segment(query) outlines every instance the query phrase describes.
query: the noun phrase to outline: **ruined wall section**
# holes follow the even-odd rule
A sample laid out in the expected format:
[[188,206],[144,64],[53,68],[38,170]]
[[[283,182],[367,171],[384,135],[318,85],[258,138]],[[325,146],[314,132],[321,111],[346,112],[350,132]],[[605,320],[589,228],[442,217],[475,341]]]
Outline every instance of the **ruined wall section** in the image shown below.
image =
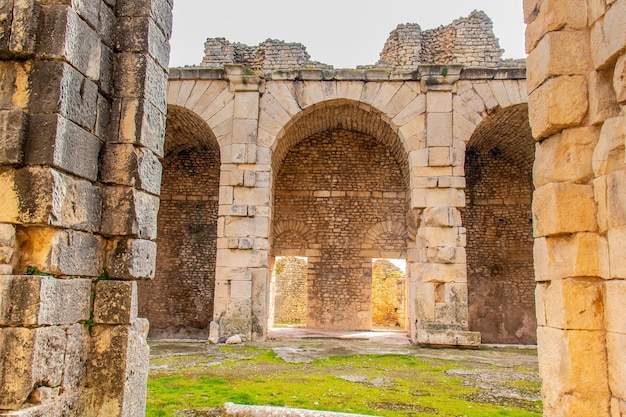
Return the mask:
[[[477,67],[490,68],[506,65],[521,66],[519,62],[501,61],[503,51],[499,46],[498,40],[493,33],[493,22],[483,11],[473,11],[468,17],[456,19],[449,25],[422,31],[419,25],[414,23],[400,24],[390,34],[380,55],[380,59],[376,64],[360,66],[358,68],[381,68],[393,70],[416,70],[419,64],[458,64]],[[304,46],[299,43],[287,43],[283,41],[268,39],[257,46],[250,46],[239,43],[232,43],[224,38],[209,38],[205,43],[205,54],[200,67],[221,68],[226,64],[241,64],[251,69],[267,72],[273,71],[305,68],[332,69],[332,66],[312,61]]]
[[626,260],[625,254],[626,230],[626,165],[624,152],[626,137],[626,0],[588,1],[550,1],[524,0],[526,35],[530,121],[537,146],[534,175],[533,215],[539,362],[545,416],[588,415],[603,417],[626,416]]
[[224,38],[209,38],[205,43],[205,55],[200,66],[210,68],[223,68],[224,64],[242,64],[247,68],[264,71],[283,70],[298,68],[308,68],[329,69],[333,66],[311,61],[305,46],[299,43],[289,43],[278,40],[268,39],[257,46],[250,46],[239,43],[232,43]]
[[307,306],[307,271],[308,267],[306,259],[295,257],[284,257],[276,261],[274,273],[274,323],[291,323],[306,324]]
[[150,278],[154,270],[156,225],[164,119],[172,3],[166,0],[62,2],[43,0],[8,0],[0,5],[0,150],[0,356],[0,415],[80,416],[104,413],[111,416],[140,415],[145,409],[148,351],[145,339],[147,321],[137,318],[136,279]]

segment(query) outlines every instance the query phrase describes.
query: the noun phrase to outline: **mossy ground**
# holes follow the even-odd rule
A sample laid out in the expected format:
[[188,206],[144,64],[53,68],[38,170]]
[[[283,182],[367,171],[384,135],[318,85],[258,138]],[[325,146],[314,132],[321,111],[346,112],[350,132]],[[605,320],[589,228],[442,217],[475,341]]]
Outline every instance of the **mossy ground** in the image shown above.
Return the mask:
[[422,356],[419,349],[412,349],[418,354],[359,354],[343,355],[342,349],[330,349],[327,356],[301,363],[289,363],[277,356],[270,346],[212,346],[200,344],[190,348],[181,343],[179,352],[169,344],[167,349],[154,345],[148,388],[147,417],[182,416],[204,416],[217,415],[218,408],[226,402],[256,405],[271,405],[387,416],[465,416],[469,417],[498,416],[541,416],[540,389],[536,366],[507,365],[447,359]]

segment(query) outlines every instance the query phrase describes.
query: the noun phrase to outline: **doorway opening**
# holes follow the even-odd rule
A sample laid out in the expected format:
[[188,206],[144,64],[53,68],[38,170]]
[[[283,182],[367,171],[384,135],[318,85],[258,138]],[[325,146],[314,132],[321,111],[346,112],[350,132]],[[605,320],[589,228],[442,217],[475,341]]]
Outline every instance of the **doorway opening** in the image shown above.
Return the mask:
[[392,330],[405,331],[407,323],[407,310],[406,306],[407,294],[407,284],[406,259],[376,258],[372,258],[372,330],[381,330],[388,331]]
[[306,257],[296,256],[276,256],[270,282],[270,327],[306,327],[307,305],[307,279],[308,261]]

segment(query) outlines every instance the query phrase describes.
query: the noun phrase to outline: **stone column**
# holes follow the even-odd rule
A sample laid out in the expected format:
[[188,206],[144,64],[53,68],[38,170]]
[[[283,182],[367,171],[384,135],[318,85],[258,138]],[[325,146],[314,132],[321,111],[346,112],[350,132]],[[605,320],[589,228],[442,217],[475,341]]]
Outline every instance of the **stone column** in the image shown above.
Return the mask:
[[137,416],[145,412],[148,348],[145,341],[147,322],[136,317],[136,279],[150,278],[153,272],[160,171],[165,115],[165,96],[172,4],[167,0],[63,2],[51,1],[11,0],[0,6],[5,17],[0,32],[0,231],[0,364],[0,415],[80,416],[84,415]]
[[538,330],[539,363],[545,416],[579,415],[612,416],[626,415],[626,266],[625,258],[626,226],[626,166],[624,151],[626,140],[626,66],[626,1],[550,1],[524,0],[526,38],[530,119],[533,135],[538,141],[534,171],[535,190],[533,200],[534,252]]
[[462,225],[459,208],[465,205],[464,185],[464,144],[455,144],[453,137],[452,88],[460,72],[460,66],[420,66],[422,77],[422,87],[426,95],[426,142],[424,148],[412,152],[413,167],[412,172],[414,187],[411,198],[411,207],[420,211],[416,240],[416,262],[412,266],[410,281],[415,288],[416,306],[416,334],[412,336],[418,344],[475,346],[480,343],[480,334],[468,331],[467,269],[465,250],[465,229]]
[[238,334],[245,340],[262,340],[265,336],[267,324],[267,301],[269,261],[270,187],[270,166],[269,155],[258,151],[257,142],[260,94],[263,86],[260,78],[247,72],[241,65],[226,65],[225,70],[231,91],[235,93],[233,116],[232,143],[222,147],[222,163],[220,187],[216,272],[214,320],[220,324],[219,334],[222,338]]

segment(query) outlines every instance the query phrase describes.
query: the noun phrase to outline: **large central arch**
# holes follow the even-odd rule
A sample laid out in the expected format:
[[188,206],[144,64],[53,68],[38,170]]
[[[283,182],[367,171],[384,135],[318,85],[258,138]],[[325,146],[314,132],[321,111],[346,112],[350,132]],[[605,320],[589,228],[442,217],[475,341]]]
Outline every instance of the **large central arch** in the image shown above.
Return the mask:
[[407,258],[407,226],[409,171],[407,154],[398,136],[377,110],[354,101],[336,100],[318,104],[297,115],[286,127],[274,145],[273,172],[273,216],[272,255],[299,255],[308,257],[307,290],[307,326],[316,328],[362,330],[372,328],[372,258]]

